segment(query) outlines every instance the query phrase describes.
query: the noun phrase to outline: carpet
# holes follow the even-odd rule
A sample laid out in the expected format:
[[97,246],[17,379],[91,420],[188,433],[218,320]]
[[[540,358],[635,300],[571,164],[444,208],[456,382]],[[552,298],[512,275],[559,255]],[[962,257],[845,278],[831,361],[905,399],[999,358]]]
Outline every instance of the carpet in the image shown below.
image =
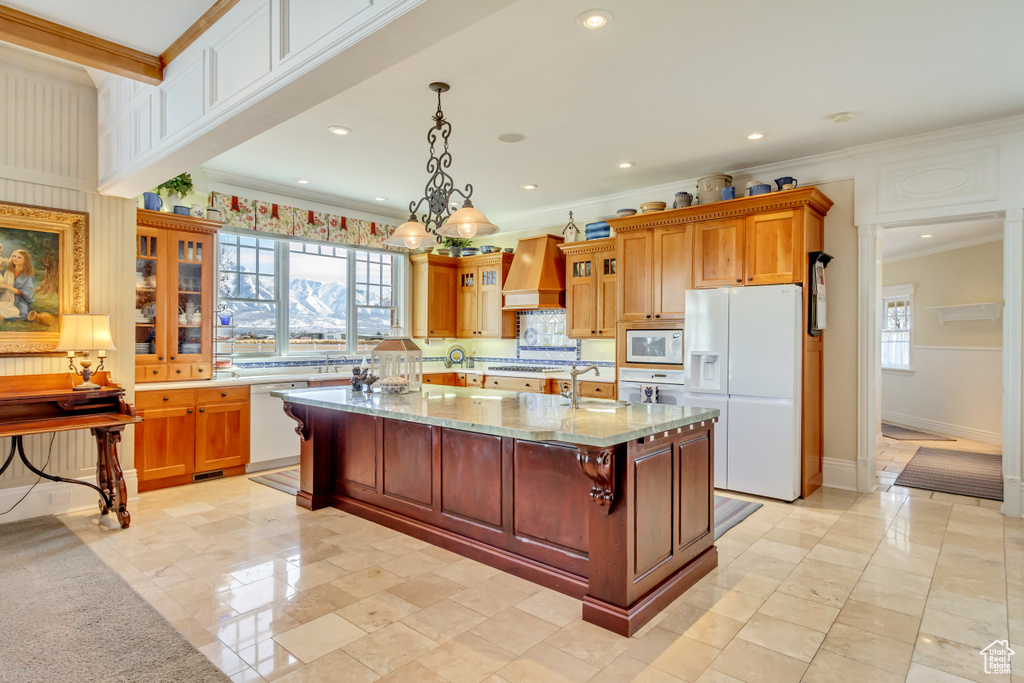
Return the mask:
[[54,516],[0,525],[0,601],[3,617],[0,629],[0,679],[7,683],[51,681],[113,681],[224,682],[230,680],[76,536]]
[[[715,540],[727,531],[741,522],[747,517],[763,505],[756,503],[752,503],[716,495],[715,500]],[[270,474],[250,477],[250,480],[289,494],[295,495],[299,489],[299,467]]]
[[300,487],[300,468],[292,468],[294,469],[283,470],[278,472],[250,477],[250,480],[270,487],[283,492],[293,495],[297,494]]
[[882,436],[897,440],[939,441],[955,441],[955,439],[931,433],[919,431],[885,422],[882,422]]
[[741,522],[762,506],[762,504],[743,501],[722,496],[715,495],[715,523],[714,536],[716,541],[726,532]]
[[895,480],[895,485],[1000,501],[1003,497],[1001,455],[923,447],[921,447]]

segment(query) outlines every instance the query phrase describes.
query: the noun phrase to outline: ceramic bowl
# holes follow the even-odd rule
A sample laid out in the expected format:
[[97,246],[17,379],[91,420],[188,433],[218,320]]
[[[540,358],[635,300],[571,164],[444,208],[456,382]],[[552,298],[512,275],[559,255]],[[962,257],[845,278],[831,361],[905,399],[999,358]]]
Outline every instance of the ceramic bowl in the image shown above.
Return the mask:
[[509,253],[514,253],[514,248],[512,247],[508,247],[504,249],[504,252]]
[[645,213],[664,210],[668,204],[666,202],[656,201],[651,202],[647,202],[640,205],[640,208],[643,213]]
[[610,236],[610,227],[605,229],[586,233],[586,240],[590,240],[601,239],[606,238]]
[[392,394],[403,394],[408,393],[409,387],[409,381],[401,377],[393,376],[385,379],[378,383],[378,385],[383,393]]
[[464,257],[477,255],[479,252],[478,248],[474,247],[463,247],[460,254]]
[[634,215],[637,213],[637,209],[621,209],[616,212],[617,217],[626,217]]
[[598,230],[604,230],[610,228],[610,226],[607,221],[603,220],[586,224],[585,228],[585,232],[589,233]]
[[484,245],[478,248],[481,254],[488,254],[500,251],[499,247],[491,245]]
[[751,186],[748,191],[748,196],[752,196],[770,193],[771,191],[771,186],[766,183],[762,183]]

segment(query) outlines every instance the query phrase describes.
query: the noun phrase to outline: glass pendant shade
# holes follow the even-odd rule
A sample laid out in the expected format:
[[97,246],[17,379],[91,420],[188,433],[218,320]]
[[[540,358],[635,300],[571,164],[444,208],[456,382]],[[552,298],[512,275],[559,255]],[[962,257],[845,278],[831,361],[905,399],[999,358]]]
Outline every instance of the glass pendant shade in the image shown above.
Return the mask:
[[467,200],[462,208],[453,213],[438,229],[438,235],[446,237],[468,238],[488,236],[499,232],[499,228],[488,220],[484,214],[473,207],[471,202]]
[[415,218],[410,217],[410,220],[402,224],[394,231],[390,237],[384,240],[384,244],[399,247],[405,247],[411,249],[416,249],[422,247],[435,247],[438,243],[436,237],[427,231],[423,225],[418,222]]

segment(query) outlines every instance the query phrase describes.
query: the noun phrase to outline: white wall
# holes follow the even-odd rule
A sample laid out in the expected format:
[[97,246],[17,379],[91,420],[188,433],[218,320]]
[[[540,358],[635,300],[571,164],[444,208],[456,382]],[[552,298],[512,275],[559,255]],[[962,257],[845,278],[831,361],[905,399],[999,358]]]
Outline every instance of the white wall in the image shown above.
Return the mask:
[[[84,72],[23,51],[0,47],[0,89],[4,101],[0,114],[0,201],[89,212],[89,311],[110,314],[116,350],[110,353],[106,365],[115,381],[126,387],[130,400],[134,393],[133,271],[134,267],[135,201],[103,196],[83,188],[96,188],[96,90]],[[0,523],[35,515],[60,512],[74,506],[95,505],[96,493],[80,486],[45,483],[11,513],[0,517]],[[77,477],[95,475],[95,441],[87,430],[57,434],[47,472]],[[0,357],[0,375],[66,372],[66,359],[59,356],[29,356],[25,357]],[[17,460],[0,479],[0,513],[8,509],[37,479]],[[133,496],[136,490],[133,466],[133,429],[125,430],[120,457]],[[46,461],[50,436],[26,437],[26,450],[36,467]],[[0,458],[9,452],[10,440],[0,438]]]

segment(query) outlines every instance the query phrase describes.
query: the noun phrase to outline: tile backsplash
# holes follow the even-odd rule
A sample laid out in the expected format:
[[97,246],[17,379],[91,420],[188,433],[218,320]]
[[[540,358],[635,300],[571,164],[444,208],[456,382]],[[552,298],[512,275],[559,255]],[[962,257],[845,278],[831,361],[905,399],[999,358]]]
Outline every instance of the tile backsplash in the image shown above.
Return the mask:
[[566,312],[563,308],[532,311],[519,311],[517,317],[516,359],[521,360],[533,360],[563,362],[580,361],[581,341],[571,339],[566,336]]

